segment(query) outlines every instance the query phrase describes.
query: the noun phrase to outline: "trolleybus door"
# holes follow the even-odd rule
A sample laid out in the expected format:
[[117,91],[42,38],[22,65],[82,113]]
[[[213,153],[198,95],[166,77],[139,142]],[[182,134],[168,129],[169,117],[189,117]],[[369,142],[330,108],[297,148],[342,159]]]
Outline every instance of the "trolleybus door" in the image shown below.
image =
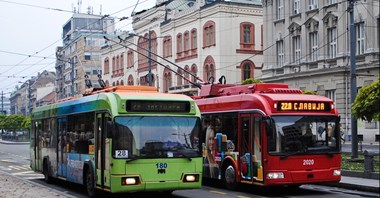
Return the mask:
[[57,154],[58,164],[58,176],[66,177],[67,175],[67,163],[66,154],[69,148],[68,139],[67,134],[66,136],[67,128],[67,118],[65,117],[63,118],[58,118],[58,150]]
[[108,138],[107,137],[107,122],[111,116],[107,113],[103,112],[101,113],[97,113],[96,116],[97,121],[96,122],[96,132],[95,157],[95,162],[97,178],[97,184],[100,184],[101,187],[104,187],[106,183],[110,182],[108,177],[108,181],[107,181],[105,172],[107,170],[109,174],[110,166],[110,145],[111,145]]
[[33,145],[32,143],[33,149],[33,155],[34,159],[32,165],[33,170],[41,170],[42,172],[42,154],[40,142],[41,141],[40,138],[42,131],[42,122],[40,121],[35,121],[34,126],[33,134],[31,134]]
[[240,114],[240,146],[240,172],[242,173],[241,178],[242,180],[253,181],[262,181],[262,166],[261,161],[262,157],[260,132],[261,128],[261,116],[258,114]]

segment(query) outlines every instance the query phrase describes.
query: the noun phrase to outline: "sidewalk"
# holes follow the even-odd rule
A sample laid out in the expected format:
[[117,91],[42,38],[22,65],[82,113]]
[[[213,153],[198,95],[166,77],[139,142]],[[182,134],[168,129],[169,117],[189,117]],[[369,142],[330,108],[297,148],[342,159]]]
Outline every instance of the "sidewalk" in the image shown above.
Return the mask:
[[43,186],[43,185],[16,177],[2,171],[0,171],[0,198],[13,198],[17,197],[22,198],[50,198],[55,197],[70,198],[74,198],[74,196],[72,196],[63,192],[49,188]]

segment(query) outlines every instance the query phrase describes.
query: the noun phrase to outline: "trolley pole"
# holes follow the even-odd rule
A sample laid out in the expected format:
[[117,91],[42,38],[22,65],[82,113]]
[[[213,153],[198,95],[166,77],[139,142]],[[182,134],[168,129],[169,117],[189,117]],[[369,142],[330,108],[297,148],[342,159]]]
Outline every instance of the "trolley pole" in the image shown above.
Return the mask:
[[357,158],[358,156],[358,147],[357,126],[357,121],[352,112],[352,106],[355,100],[357,94],[356,75],[356,41],[355,42],[356,37],[355,33],[354,12],[354,5],[356,0],[350,0],[349,3],[349,11],[350,27],[349,32],[350,30],[350,52],[351,74],[351,85],[350,89],[351,95],[351,124],[352,146],[352,154],[351,158]]

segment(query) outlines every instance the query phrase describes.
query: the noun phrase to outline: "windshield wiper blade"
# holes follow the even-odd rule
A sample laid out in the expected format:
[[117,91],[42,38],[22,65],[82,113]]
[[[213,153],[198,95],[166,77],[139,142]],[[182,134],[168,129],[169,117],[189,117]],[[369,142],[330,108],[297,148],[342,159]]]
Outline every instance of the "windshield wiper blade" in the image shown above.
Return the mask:
[[297,155],[295,154],[305,153],[305,151],[303,150],[299,151],[296,151],[291,153],[287,153],[287,154],[281,156],[280,158],[283,159],[287,158],[288,156]]
[[137,158],[136,157],[132,158],[126,159],[126,163],[128,163],[139,159],[141,158]]

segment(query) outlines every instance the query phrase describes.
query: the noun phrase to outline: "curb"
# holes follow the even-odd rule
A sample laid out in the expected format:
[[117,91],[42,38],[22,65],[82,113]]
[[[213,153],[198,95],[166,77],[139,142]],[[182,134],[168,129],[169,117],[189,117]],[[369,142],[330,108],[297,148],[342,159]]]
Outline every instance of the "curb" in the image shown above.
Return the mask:
[[29,142],[16,142],[6,141],[0,140],[0,143],[3,144],[17,144],[17,145],[19,144],[23,145],[31,143]]
[[339,182],[340,183],[326,183],[321,185],[325,186],[336,187],[348,189],[361,191],[370,192],[379,193],[380,191],[380,189],[378,187],[368,186],[360,185],[356,184],[352,184]]

